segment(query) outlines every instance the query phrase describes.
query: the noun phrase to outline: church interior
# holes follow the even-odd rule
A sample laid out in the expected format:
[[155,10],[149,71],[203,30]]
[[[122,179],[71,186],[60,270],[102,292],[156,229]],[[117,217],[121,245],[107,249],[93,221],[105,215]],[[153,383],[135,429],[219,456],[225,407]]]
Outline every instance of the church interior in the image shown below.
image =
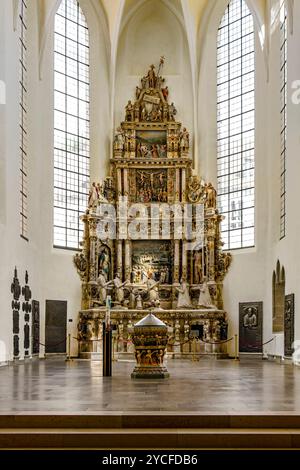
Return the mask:
[[300,228],[298,214],[300,126],[300,0],[7,0],[0,2],[0,235],[2,258],[0,280],[0,449],[92,448],[97,449],[201,449],[300,448],[300,264],[296,250]]

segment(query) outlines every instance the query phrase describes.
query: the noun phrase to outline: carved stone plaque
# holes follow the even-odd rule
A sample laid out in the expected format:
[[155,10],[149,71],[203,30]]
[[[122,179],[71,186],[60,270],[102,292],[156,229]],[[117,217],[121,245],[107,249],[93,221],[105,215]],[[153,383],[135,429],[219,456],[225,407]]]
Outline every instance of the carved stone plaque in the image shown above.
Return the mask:
[[46,322],[45,341],[46,345],[45,352],[48,353],[66,353],[66,336],[67,314],[67,301],[46,300]]
[[293,347],[294,339],[294,317],[295,307],[294,294],[290,294],[285,296],[285,302],[284,325],[284,352],[285,356],[292,356],[294,351]]
[[30,342],[29,331],[30,333],[30,328],[28,324],[26,323],[24,326],[24,349],[29,349]]
[[263,302],[247,302],[243,303],[239,303],[239,352],[258,353],[262,352],[262,346],[263,340],[262,336],[263,314]]
[[40,332],[40,305],[38,301],[34,300],[32,302],[32,354],[38,354],[39,352]]
[[18,310],[14,310],[13,313],[13,334],[19,334],[19,312]]
[[14,335],[13,338],[13,352],[14,358],[18,358],[19,354],[19,339],[18,335]]

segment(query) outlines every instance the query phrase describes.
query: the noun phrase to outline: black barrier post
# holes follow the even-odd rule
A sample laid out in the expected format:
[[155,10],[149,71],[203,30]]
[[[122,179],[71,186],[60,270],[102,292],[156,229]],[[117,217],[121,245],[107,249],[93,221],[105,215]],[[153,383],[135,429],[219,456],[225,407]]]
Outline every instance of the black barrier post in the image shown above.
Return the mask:
[[112,374],[112,330],[111,330],[109,326],[108,328],[105,322],[103,322],[103,376],[111,376]]
[[103,323],[103,376],[108,376],[108,377],[112,376],[112,332],[110,320],[110,316],[111,300],[110,296],[107,296],[106,303],[106,317]]

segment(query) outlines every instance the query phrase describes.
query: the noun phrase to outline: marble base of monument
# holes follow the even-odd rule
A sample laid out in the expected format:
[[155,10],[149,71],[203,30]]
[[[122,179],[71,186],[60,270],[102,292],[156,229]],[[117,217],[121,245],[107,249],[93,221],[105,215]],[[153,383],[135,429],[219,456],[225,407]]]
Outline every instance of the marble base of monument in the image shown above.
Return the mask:
[[[215,342],[226,339],[227,332],[222,331],[222,335],[216,336],[216,329],[225,324],[226,326],[226,313],[224,310],[212,309],[197,309],[168,309],[155,311],[155,315],[167,325],[169,341],[166,355],[171,359],[185,358],[189,355],[191,356],[195,353],[214,358],[224,358],[228,357],[227,350],[227,343],[211,344],[208,342],[214,337],[216,338]],[[113,329],[113,336],[114,360],[134,360],[134,346],[132,342],[133,325],[147,315],[150,311],[146,309],[141,310],[135,309],[112,309],[110,317]],[[79,315],[81,326],[81,333],[79,336],[79,358],[84,359],[100,360],[102,347],[102,322],[105,317],[105,309],[101,307],[80,311]],[[187,343],[186,340],[187,334],[191,335],[195,330],[200,332],[200,336],[207,342],[197,341],[194,346],[193,340]],[[189,332],[185,331],[188,325]]]

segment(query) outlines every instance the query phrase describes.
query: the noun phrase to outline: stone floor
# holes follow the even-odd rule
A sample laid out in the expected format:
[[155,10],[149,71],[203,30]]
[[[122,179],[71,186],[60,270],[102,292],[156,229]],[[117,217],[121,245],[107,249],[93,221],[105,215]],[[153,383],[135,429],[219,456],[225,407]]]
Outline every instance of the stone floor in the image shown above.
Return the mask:
[[202,359],[198,362],[168,359],[167,366],[171,377],[166,380],[131,380],[130,374],[134,366],[133,362],[115,362],[113,366],[113,378],[102,377],[102,364],[98,362],[80,361],[74,360],[68,363],[61,359],[48,359],[0,368],[0,413],[27,411],[53,412],[146,411],[179,412],[188,411],[225,413],[246,412],[300,412],[300,369],[291,365],[281,365],[258,359],[244,359],[239,362],[231,360],[214,360]]

